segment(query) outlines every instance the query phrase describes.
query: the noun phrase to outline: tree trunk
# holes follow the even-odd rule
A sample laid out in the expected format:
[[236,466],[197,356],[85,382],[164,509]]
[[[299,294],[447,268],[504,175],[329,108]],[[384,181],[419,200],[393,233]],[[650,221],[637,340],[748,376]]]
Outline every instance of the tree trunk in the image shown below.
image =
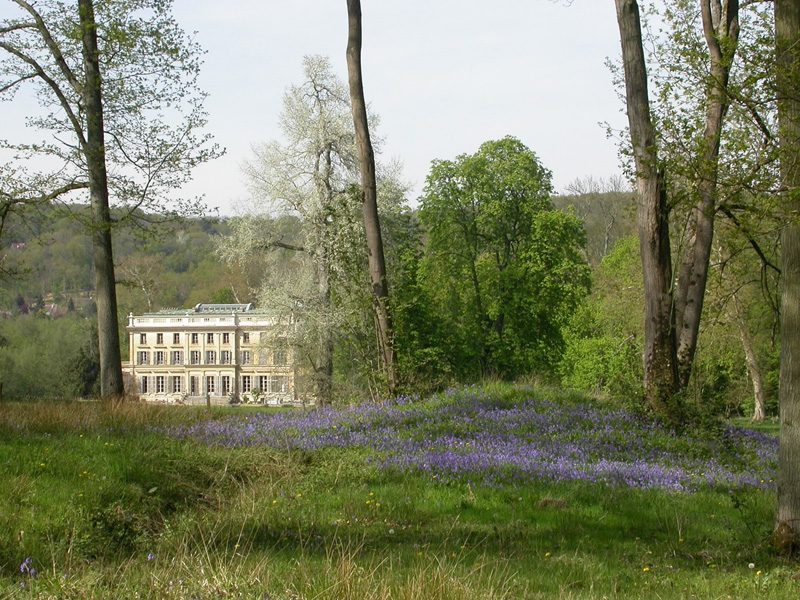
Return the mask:
[[103,398],[122,396],[124,392],[122,375],[114,268],[111,235],[111,225],[105,156],[102,93],[93,0],[78,0],[80,20],[82,31],[82,51],[85,80],[83,99],[86,122],[86,143],[84,149],[88,171],[92,221],[93,262],[95,273],[95,300],[97,309],[100,369],[100,393]]
[[611,235],[615,224],[616,218],[613,213],[609,215],[609,219],[607,222],[604,235],[602,256],[600,257],[601,259],[608,255],[611,242]]
[[764,382],[762,372],[759,366],[753,342],[745,316],[745,312],[737,295],[734,293],[732,299],[735,311],[734,318],[736,321],[739,331],[746,362],[747,370],[753,386],[754,398],[754,410],[752,418],[753,421],[763,421],[766,416],[765,407],[766,401],[764,387]]
[[666,194],[663,174],[658,167],[655,136],[650,114],[646,69],[642,43],[639,9],[636,0],[615,0],[621,41],[626,93],[626,102],[632,146],[636,166],[637,200],[637,221],[644,278],[645,308],[644,354],[644,384],[646,400],[655,412],[673,421],[681,421],[680,407],[674,406],[675,393],[678,389],[678,377],[676,365],[676,342],[672,306],[672,274]]
[[394,393],[396,386],[395,362],[391,319],[388,310],[389,291],[378,212],[374,155],[370,137],[363,87],[361,61],[362,25],[360,0],[347,0],[348,22],[347,67],[352,111],[359,152],[364,221],[369,258],[369,266],[381,351],[390,394]]
[[784,191],[784,203],[787,222],[782,233],[782,274],[780,379],[779,388],[780,414],[780,440],[779,444],[777,506],[774,541],[779,549],[787,552],[800,549],[800,221],[800,100],[797,95],[800,84],[800,4],[795,0],[775,0],[775,27],[777,74],[777,96],[780,150],[780,172]]
[[700,0],[703,28],[711,62],[710,71],[711,82],[707,98],[706,117],[699,174],[696,188],[697,200],[690,222],[690,241],[679,272],[675,305],[677,336],[677,361],[680,387],[685,388],[689,383],[698,337],[711,253],[716,205],[720,139],[724,117],[729,105],[727,90],[730,68],[738,41],[738,0],[732,0],[718,5],[710,0]]
[[759,422],[764,420],[766,416],[765,403],[765,397],[763,377],[756,356],[754,347],[745,322],[740,321],[739,325],[740,329],[740,334],[746,361],[747,369],[753,386],[754,398],[754,408],[752,420]]
[[[320,354],[315,373],[317,399],[320,405],[330,405],[332,400],[333,356],[334,347],[331,327],[330,323],[323,323],[320,334],[321,338],[319,350]],[[324,315],[330,314],[331,306],[330,265],[330,257],[326,236],[326,240],[317,264],[317,280],[319,296],[321,304],[325,308]]]

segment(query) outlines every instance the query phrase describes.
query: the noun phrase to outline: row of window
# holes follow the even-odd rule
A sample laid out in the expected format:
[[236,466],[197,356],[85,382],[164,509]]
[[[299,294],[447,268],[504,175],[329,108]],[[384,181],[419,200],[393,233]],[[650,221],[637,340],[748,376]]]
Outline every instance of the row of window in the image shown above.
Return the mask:
[[[229,395],[232,391],[232,377],[228,375],[216,376],[207,376],[203,378],[199,376],[188,376],[188,389],[184,390],[184,376],[159,376],[144,376],[139,379],[139,387],[140,393],[182,393],[187,390],[190,395],[208,394],[213,395]],[[241,393],[248,393],[286,394],[289,390],[288,376],[284,375],[242,375],[241,380]],[[201,378],[204,385],[201,389]]]
[[[205,337],[206,343],[214,343],[216,335],[221,335],[221,341],[224,345],[230,343],[230,332],[223,332],[219,334],[212,332],[205,333],[191,332],[183,335],[190,335],[190,344],[196,344],[200,343],[201,335]],[[181,344],[181,334],[177,332],[172,334],[172,344]],[[241,332],[241,342],[246,344],[250,342],[250,332]],[[164,343],[164,333],[155,333],[155,343],[159,345]],[[148,337],[148,333],[139,333],[139,343],[142,345],[147,344]],[[264,343],[268,341],[267,332],[259,332],[259,343]]]
[[[209,365],[227,365],[232,364],[233,353],[227,349],[219,352],[219,362],[217,362],[217,352],[213,350],[207,350],[204,357],[205,361],[201,364],[202,352],[193,350],[189,352],[189,364],[194,365],[204,364]],[[184,365],[184,351],[173,351],[169,352],[158,350],[152,353],[152,365],[167,365],[166,359],[169,355],[171,365]],[[276,366],[285,366],[287,362],[287,356],[285,350],[273,350],[272,355],[272,364]],[[150,365],[150,351],[141,350],[136,353],[136,365]],[[246,365],[252,364],[252,351],[240,351],[239,356],[239,364]],[[266,365],[268,356],[266,352],[258,352],[258,365]]]

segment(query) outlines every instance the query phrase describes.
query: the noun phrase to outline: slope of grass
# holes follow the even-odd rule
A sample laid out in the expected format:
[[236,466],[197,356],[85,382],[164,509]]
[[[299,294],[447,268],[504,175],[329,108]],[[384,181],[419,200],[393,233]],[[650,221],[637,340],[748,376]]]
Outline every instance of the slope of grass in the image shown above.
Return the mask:
[[[487,450],[506,434],[524,440],[518,451],[573,452],[591,463],[615,451],[618,464],[631,449],[644,447],[627,428],[621,441],[615,432],[637,419],[613,409],[594,406],[561,392],[500,385],[462,390],[405,405],[263,417],[261,413],[125,405],[114,407],[91,405],[0,405],[0,593],[23,597],[262,598],[693,598],[796,597],[800,590],[798,564],[771,553],[768,542],[775,496],[768,485],[691,478],[693,491],[671,491],[658,486],[631,486],[623,476],[573,479],[516,475]],[[748,436],[677,437],[643,422],[658,450],[645,456],[694,468],[711,459],[735,475],[769,466],[768,440],[756,449]],[[425,460],[441,455],[448,443],[455,457],[442,468],[420,468]],[[451,469],[463,456],[481,452],[497,461],[469,462],[470,468]],[[407,462],[394,461],[397,449],[410,455]],[[481,477],[499,468],[507,477]],[[572,445],[556,443],[564,433]]]

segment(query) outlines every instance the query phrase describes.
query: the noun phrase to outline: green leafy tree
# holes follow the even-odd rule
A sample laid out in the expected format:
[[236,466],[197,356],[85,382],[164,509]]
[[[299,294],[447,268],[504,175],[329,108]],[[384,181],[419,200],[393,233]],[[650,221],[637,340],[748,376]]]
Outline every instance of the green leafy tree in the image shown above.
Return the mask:
[[384,211],[381,223],[385,231],[387,254],[387,268],[392,278],[393,287],[391,308],[397,353],[399,378],[405,391],[420,394],[442,388],[454,378],[453,365],[442,342],[445,338],[445,327],[436,313],[429,292],[420,276],[420,270],[423,259],[425,233],[420,222],[418,212],[405,209],[397,211]]
[[[678,0],[668,3],[641,2],[645,7],[642,31],[638,1],[617,0],[630,137],[623,151],[633,154],[640,195],[639,219],[646,292],[645,391],[652,408],[673,419],[681,421],[681,392],[690,388],[710,274],[712,253],[720,219],[741,229],[764,264],[768,265],[759,230],[775,226],[763,216],[770,203],[764,197],[775,189],[775,104],[769,93],[772,64],[771,3],[704,0]],[[673,273],[671,252],[678,256]]]
[[90,322],[76,315],[56,320],[27,315],[0,321],[0,336],[8,341],[0,349],[0,379],[3,383],[4,398],[17,400],[30,399],[70,399],[95,393],[99,374],[99,358],[97,354],[96,331]]
[[642,305],[644,300],[638,238],[632,235],[620,239],[593,272],[592,292],[572,317],[566,335],[566,349],[559,369],[564,385],[629,402],[642,396],[642,367],[643,325],[641,312],[630,308]]
[[78,0],[74,4],[53,0],[37,2],[14,0],[20,15],[0,23],[0,93],[10,97],[22,86],[31,85],[44,110],[29,117],[28,125],[44,134],[42,141],[4,142],[4,147],[14,152],[15,161],[0,168],[0,215],[6,218],[11,208],[81,198],[76,192],[88,190],[91,212],[86,224],[92,241],[101,374],[101,395],[107,396],[123,394],[113,252],[111,240],[113,224],[110,207],[115,202],[126,206],[126,216],[135,218],[139,209],[170,211],[177,205],[167,199],[170,191],[186,180],[192,167],[217,153],[197,131],[204,123],[203,96],[194,85],[199,68],[199,47],[186,37],[171,17],[171,2],[158,0]]
[[434,162],[421,200],[420,219],[429,237],[420,269],[422,284],[445,333],[440,345],[457,375],[471,377],[494,374],[509,377],[530,372],[551,370],[558,360],[563,347],[562,328],[589,286],[589,268],[581,254],[585,238],[580,221],[573,215],[554,210],[550,197],[552,190],[550,172],[542,166],[534,153],[513,137],[484,143],[475,154]]
[[[756,394],[756,407],[766,404],[764,379],[759,365],[769,353],[762,336],[753,336],[750,330],[760,328],[747,317],[762,312],[765,305],[773,305],[778,271],[775,255],[780,224],[773,197],[778,186],[776,108],[772,82],[775,76],[772,2],[713,2],[709,0],[678,0],[669,3],[643,2],[644,44],[651,93],[649,106],[655,127],[650,148],[659,150],[657,167],[667,175],[663,181],[672,250],[679,258],[662,298],[669,299],[670,316],[674,315],[675,352],[678,374],[676,388],[684,392],[680,397],[715,403],[708,392],[711,388],[718,399],[720,386],[708,386],[716,371],[745,372],[745,362]],[[730,348],[732,339],[740,339],[745,360],[720,355],[720,347]],[[756,274],[755,286],[764,290],[763,297],[748,291]],[[715,364],[739,362],[736,368],[716,369]],[[696,348],[702,348],[711,356],[695,358]],[[700,334],[713,337],[702,343]],[[624,2],[629,10],[637,3]]]

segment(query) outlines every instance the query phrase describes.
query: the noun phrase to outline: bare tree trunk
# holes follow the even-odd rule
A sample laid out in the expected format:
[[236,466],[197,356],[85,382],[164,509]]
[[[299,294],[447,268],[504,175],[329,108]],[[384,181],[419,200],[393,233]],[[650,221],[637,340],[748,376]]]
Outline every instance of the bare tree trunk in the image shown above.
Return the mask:
[[740,335],[745,355],[747,369],[753,386],[754,398],[754,408],[752,420],[759,422],[764,420],[766,416],[764,387],[763,376],[757,360],[753,344],[746,323],[740,321]]
[[659,170],[655,142],[655,136],[650,114],[646,69],[642,42],[638,3],[634,0],[615,0],[621,41],[626,92],[626,102],[632,146],[636,165],[637,201],[637,220],[644,277],[645,309],[644,354],[644,384],[646,400],[655,412],[673,420],[681,420],[681,413],[673,404],[678,385],[676,362],[676,341],[672,308],[672,274],[666,194],[663,173]]
[[602,258],[608,255],[611,242],[611,234],[613,230],[616,221],[616,217],[613,213],[609,215],[605,230],[604,237],[603,245]]
[[[319,350],[320,354],[315,373],[317,398],[320,405],[330,405],[332,400],[333,358],[334,346],[330,323],[326,323],[322,326]],[[320,302],[326,308],[325,315],[329,314],[331,306],[330,265],[329,251],[326,242],[321,255],[317,263],[317,280]]]
[[710,71],[711,83],[708,94],[702,154],[696,191],[697,199],[690,222],[690,241],[679,271],[675,308],[677,333],[677,359],[680,388],[685,388],[689,382],[696,350],[711,253],[716,206],[720,140],[723,122],[729,103],[727,92],[730,68],[738,40],[738,0],[730,0],[722,3],[712,0],[700,0],[703,28],[711,62]]
[[800,4],[795,0],[775,0],[775,22],[778,116],[780,136],[781,179],[785,190],[784,198],[787,223],[782,233],[782,275],[780,380],[779,387],[780,409],[780,440],[779,444],[777,506],[774,537],[775,544],[780,550],[788,552],[800,549],[800,221],[800,103],[797,92],[800,87]]
[[96,27],[92,0],[78,0],[79,13],[82,32],[82,50],[85,81],[83,96],[87,134],[85,150],[88,171],[92,219],[93,260],[95,273],[95,300],[97,308],[100,372],[100,395],[105,398],[123,395],[124,391],[122,377],[114,267],[111,234],[112,221],[110,216],[105,154],[102,95],[101,88],[102,82],[99,64]]
[[369,268],[382,355],[390,393],[394,393],[396,386],[396,379],[392,324],[388,309],[389,291],[378,212],[374,155],[369,132],[366,105],[364,97],[361,62],[362,30],[361,7],[360,0],[347,0],[348,20],[348,31],[347,58],[349,89],[356,136],[358,142],[364,222],[369,256]]
[[766,402],[763,376],[757,358],[753,342],[745,316],[745,313],[737,294],[734,293],[732,299],[735,311],[734,319],[735,319],[738,327],[745,357],[748,374],[752,382],[754,395],[754,410],[752,418],[753,421],[763,421],[766,416],[765,407]]

